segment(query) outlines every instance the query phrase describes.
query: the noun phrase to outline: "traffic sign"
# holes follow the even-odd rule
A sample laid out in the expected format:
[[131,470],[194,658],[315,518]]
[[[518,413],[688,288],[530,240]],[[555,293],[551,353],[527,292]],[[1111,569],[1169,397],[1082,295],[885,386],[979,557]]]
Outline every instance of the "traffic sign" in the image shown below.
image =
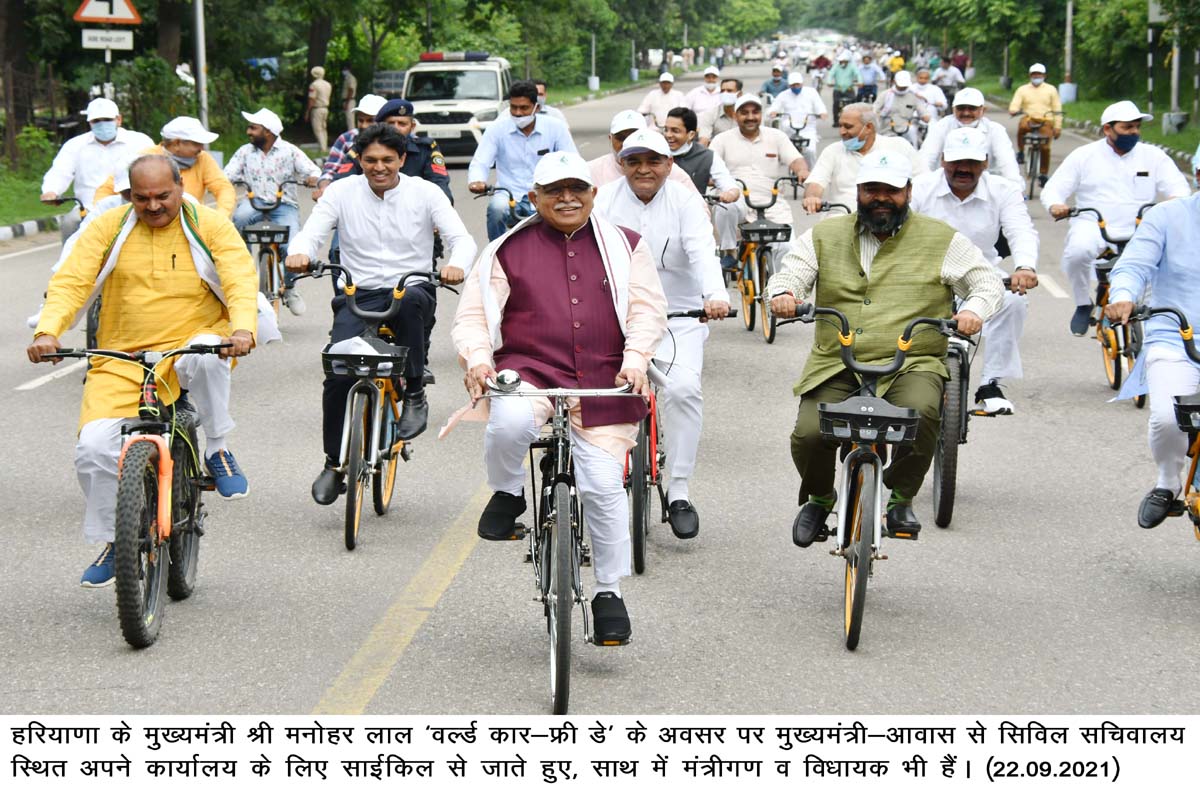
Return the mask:
[[78,22],[85,22],[127,25],[138,25],[142,23],[142,18],[130,0],[84,0],[72,18]]
[[134,46],[133,32],[103,29],[82,29],[82,46],[86,49],[105,49],[132,50]]

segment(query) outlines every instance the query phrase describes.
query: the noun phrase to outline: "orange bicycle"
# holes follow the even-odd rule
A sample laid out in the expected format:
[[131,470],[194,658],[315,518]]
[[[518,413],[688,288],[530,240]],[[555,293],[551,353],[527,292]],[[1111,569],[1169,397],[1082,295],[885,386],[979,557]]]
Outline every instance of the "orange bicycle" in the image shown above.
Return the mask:
[[756,205],[750,198],[750,192],[745,183],[740,180],[746,205],[758,214],[754,221],[741,223],[738,227],[742,242],[739,258],[737,285],[742,304],[743,321],[747,330],[754,331],[756,316],[756,306],[762,306],[762,333],[767,344],[773,343],[776,333],[776,319],[770,312],[770,298],[767,293],[768,283],[775,271],[775,256],[770,245],[791,241],[791,225],[768,221],[763,214],[779,200],[779,185],[786,182],[798,185],[799,179],[792,174],[777,179],[773,184],[770,203]]

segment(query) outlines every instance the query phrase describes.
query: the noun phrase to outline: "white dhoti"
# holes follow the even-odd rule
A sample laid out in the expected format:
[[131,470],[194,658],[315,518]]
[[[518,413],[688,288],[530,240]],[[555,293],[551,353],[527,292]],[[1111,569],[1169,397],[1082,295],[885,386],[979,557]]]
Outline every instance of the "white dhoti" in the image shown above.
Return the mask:
[[738,225],[745,219],[747,210],[741,197],[737,201],[730,203],[720,203],[713,206],[712,211],[715,236],[719,249],[723,251],[736,250],[738,243]]
[[[138,418],[105,418],[91,421],[80,430],[75,450],[75,462],[78,480],[85,496],[84,537],[89,544],[112,542],[114,537],[118,461],[122,447],[121,426],[138,422]],[[189,391],[189,400],[196,409],[197,422],[209,439],[224,437],[235,427],[229,412],[231,380],[231,363],[214,355],[186,355],[177,359],[174,366],[181,388]],[[219,344],[222,338],[211,333],[193,338],[188,344]]]
[[1092,289],[1093,266],[1095,261],[1107,246],[1094,220],[1089,216],[1071,221],[1065,243],[1061,261],[1061,268],[1070,285],[1075,306],[1091,305],[1094,300]]
[[687,483],[694,471],[703,422],[703,396],[701,384],[704,345],[709,333],[707,325],[690,318],[669,319],[669,333],[664,338],[654,358],[656,366],[667,374],[669,383],[657,392],[666,458],[666,471],[670,479],[668,501],[687,499]]
[[1005,291],[1002,307],[996,314],[984,323],[982,334],[985,340],[981,384],[985,384],[991,380],[1018,379],[1024,376],[1018,347],[1028,313],[1028,297]]
[[1175,418],[1174,397],[1195,394],[1200,388],[1200,367],[1191,362],[1181,349],[1163,345],[1150,345],[1145,353],[1150,412],[1148,427],[1149,446],[1158,470],[1156,487],[1179,493],[1181,485],[1181,474],[1187,459],[1187,434],[1179,429]]

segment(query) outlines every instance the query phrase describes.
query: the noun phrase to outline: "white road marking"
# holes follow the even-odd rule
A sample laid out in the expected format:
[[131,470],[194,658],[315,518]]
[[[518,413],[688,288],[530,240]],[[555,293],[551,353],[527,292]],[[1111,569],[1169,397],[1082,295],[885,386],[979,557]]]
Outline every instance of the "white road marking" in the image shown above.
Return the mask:
[[87,362],[84,360],[79,360],[66,366],[61,367],[51,372],[36,379],[27,382],[16,387],[14,391],[26,391],[34,389],[65,376],[83,369]]
[[21,256],[47,250],[53,248],[57,248],[61,249],[61,243],[53,243],[35,247],[29,248],[16,252],[0,256],[0,261],[3,261]]
[[1054,279],[1047,275],[1039,273],[1038,277],[1039,287],[1043,288],[1052,296],[1059,299],[1066,299],[1068,295],[1057,283]]

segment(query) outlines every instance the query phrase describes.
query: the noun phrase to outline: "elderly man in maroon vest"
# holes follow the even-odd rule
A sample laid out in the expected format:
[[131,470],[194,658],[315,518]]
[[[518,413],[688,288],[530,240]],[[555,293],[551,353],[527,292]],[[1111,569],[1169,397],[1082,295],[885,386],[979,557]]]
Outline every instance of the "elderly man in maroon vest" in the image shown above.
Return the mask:
[[[500,369],[516,369],[525,384],[541,388],[606,388],[631,383],[638,393],[648,394],[647,366],[665,332],[667,303],[651,254],[639,235],[592,214],[595,191],[587,163],[575,153],[546,154],[536,165],[531,200],[537,211],[483,251],[466,283],[451,335],[467,370],[465,383],[474,401],[486,391],[486,381]],[[575,400],[571,412],[573,454],[586,527],[591,532],[595,583],[592,605],[597,640],[628,640],[631,628],[618,583],[630,572],[628,502],[622,479],[625,454],[634,444],[637,424],[648,412],[642,396]],[[484,446],[489,485],[495,492],[479,521],[478,535],[489,540],[512,539],[515,520],[526,510],[524,457],[552,411],[546,399],[510,397],[491,400]]]

